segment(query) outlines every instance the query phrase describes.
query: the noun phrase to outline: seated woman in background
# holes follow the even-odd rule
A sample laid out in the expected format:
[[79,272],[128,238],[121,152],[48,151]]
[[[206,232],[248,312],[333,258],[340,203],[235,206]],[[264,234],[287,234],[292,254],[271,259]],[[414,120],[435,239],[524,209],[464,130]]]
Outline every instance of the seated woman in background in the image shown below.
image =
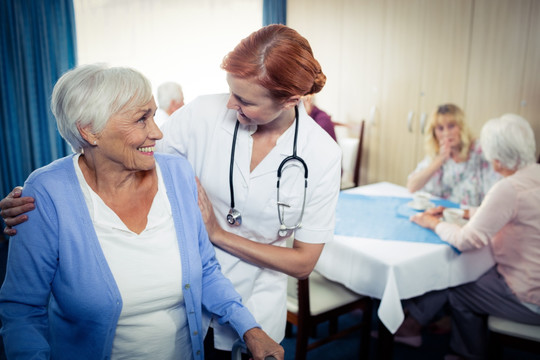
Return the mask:
[[97,359],[200,359],[204,358],[203,343],[202,311],[210,311],[223,324],[230,324],[247,344],[256,360],[270,355],[283,360],[283,348],[261,330],[228,279],[223,276],[198,206],[196,179],[189,163],[181,157],[154,153],[155,142],[163,136],[153,119],[156,109],[149,82],[142,74],[127,68],[110,68],[100,65],[85,65],[65,73],[54,87],[51,106],[61,135],[74,148],[75,154],[56,161],[32,173],[24,185],[24,195],[33,197],[39,205],[25,223],[18,225],[16,238],[11,239],[6,277],[0,292],[0,315],[3,325],[1,333],[8,358]]
[[426,157],[408,177],[407,187],[411,193],[421,190],[442,198],[467,206],[478,206],[491,186],[501,177],[493,171],[492,166],[485,160],[480,146],[474,138],[465,122],[463,110],[452,104],[446,104],[438,107],[431,116],[425,132],[425,145]]
[[516,115],[508,114],[486,122],[481,133],[481,143],[486,157],[492,163],[495,170],[504,177],[490,189],[480,207],[471,209],[469,222],[462,227],[441,220],[442,207],[436,208],[413,216],[410,220],[424,227],[432,229],[444,240],[462,251],[469,251],[487,246],[491,247],[496,265],[474,282],[445,290],[435,292],[404,302],[408,315],[396,335],[400,337],[419,337],[421,326],[426,325],[448,300],[452,314],[451,349],[460,356],[470,359],[485,359],[487,327],[486,320],[488,314],[523,323],[540,325],[540,195],[540,164],[535,163],[535,140],[532,128],[526,120]]

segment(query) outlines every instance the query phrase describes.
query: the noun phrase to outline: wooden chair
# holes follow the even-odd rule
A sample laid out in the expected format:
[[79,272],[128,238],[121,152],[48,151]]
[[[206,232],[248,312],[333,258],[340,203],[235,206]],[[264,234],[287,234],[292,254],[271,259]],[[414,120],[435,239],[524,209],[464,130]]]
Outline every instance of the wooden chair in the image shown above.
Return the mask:
[[488,316],[489,342],[488,347],[490,354],[489,359],[502,359],[504,346],[529,352],[540,355],[540,326],[524,324],[494,316]]
[[363,140],[364,136],[365,120],[362,120],[360,126],[359,140],[358,147],[356,155],[354,171],[353,179],[354,187],[358,187],[360,184],[360,180],[361,164],[362,158]]
[[[353,168],[352,171],[352,182],[348,177],[342,179],[342,190],[347,188],[356,187],[360,185],[360,180],[363,144],[365,124],[365,120],[362,120],[359,126],[359,133],[358,140],[355,151]],[[333,124],[337,127],[345,127],[349,130],[356,129],[358,125],[353,125],[335,122]],[[356,138],[347,138],[345,139],[341,139],[342,142],[356,140]],[[345,167],[350,171],[348,168],[349,164],[347,163]],[[346,157],[344,153],[344,162],[347,157]],[[341,142],[342,150],[344,145]],[[341,141],[338,137],[338,143]],[[344,171],[342,175],[346,175]]]
[[[373,305],[371,298],[359,295],[349,290],[342,285],[325,278],[314,270],[308,279],[300,280],[289,278],[289,283],[287,305],[287,322],[297,327],[295,360],[305,360],[308,351],[334,340],[345,336],[360,328],[361,334],[359,339],[360,347],[360,359],[369,359],[370,329]],[[360,308],[363,312],[361,322],[346,329],[338,330],[338,316]],[[308,344],[309,335],[315,330],[317,325],[329,320],[329,335]]]

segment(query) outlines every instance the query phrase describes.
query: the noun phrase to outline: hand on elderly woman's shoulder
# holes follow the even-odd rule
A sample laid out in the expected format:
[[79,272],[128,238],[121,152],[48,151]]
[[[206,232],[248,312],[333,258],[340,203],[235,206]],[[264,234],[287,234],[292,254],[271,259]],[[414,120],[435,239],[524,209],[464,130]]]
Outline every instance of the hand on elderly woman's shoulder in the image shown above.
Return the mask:
[[27,220],[29,216],[23,214],[34,209],[35,207],[33,198],[29,197],[21,197],[23,188],[19,186],[14,188],[10,194],[0,201],[0,215],[3,219],[6,225],[3,231],[7,236],[14,236],[17,231],[13,227]]

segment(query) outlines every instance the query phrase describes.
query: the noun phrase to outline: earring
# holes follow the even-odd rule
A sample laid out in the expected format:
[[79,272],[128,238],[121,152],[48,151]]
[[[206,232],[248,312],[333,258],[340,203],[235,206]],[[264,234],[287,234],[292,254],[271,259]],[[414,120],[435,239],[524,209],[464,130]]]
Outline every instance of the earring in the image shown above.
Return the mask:
[[97,145],[97,140],[94,140],[93,144],[96,145]]

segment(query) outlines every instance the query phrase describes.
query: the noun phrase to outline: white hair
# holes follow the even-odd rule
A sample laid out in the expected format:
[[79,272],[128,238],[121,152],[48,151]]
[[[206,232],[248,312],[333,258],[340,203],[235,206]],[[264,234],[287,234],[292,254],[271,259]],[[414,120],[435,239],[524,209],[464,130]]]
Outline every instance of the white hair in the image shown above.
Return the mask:
[[178,83],[172,82],[165,82],[158,87],[157,91],[157,95],[158,107],[166,111],[170,107],[171,101],[175,100],[179,103],[183,102],[184,96],[183,97],[182,87]]
[[71,146],[75,152],[81,152],[88,144],[78,131],[78,126],[82,128],[89,126],[92,132],[96,134],[101,132],[111,117],[129,105],[137,106],[148,103],[152,98],[151,84],[146,77],[134,69],[121,67],[109,67],[104,64],[91,64],[77,67],[64,74],[57,82],[52,93],[51,109],[57,121],[58,129],[61,135]]
[[529,123],[525,119],[518,115],[512,114],[506,114],[490,120],[482,127],[480,140],[483,152],[488,161],[498,160],[501,166],[508,170],[517,170],[535,162],[536,147],[534,133]]

